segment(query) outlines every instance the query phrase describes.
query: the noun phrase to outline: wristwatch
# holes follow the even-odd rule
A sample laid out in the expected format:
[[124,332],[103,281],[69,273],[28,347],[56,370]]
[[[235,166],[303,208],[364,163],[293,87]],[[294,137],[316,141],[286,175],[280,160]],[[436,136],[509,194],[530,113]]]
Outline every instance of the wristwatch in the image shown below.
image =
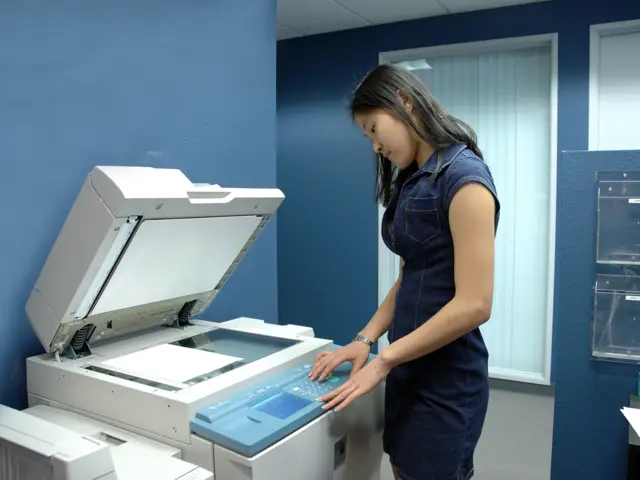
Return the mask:
[[359,341],[363,342],[369,346],[370,347],[372,347],[374,343],[372,340],[360,334],[358,334],[354,337],[353,342]]

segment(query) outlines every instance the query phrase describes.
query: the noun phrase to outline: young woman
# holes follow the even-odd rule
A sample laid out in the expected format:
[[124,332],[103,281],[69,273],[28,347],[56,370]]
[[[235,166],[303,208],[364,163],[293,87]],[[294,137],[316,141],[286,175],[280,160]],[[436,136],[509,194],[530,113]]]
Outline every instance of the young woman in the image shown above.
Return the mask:
[[[356,89],[350,108],[354,120],[372,143],[377,157],[377,199],[386,207],[381,233],[386,245],[402,259],[400,275],[379,309],[352,343],[331,353],[321,353],[316,360],[310,376],[321,381],[339,364],[348,361],[354,366],[350,380],[333,393],[321,398],[327,408],[342,409],[386,379],[384,449],[389,455],[397,480],[467,480],[473,477],[473,454],[483,427],[489,395],[488,354],[479,327],[489,319],[492,305],[494,264],[494,239],[499,217],[499,203],[491,174],[476,143],[476,136],[471,128],[445,111],[420,81],[408,71],[391,65],[382,65],[370,72]],[[371,346],[387,331],[390,344],[373,361],[366,364]]]

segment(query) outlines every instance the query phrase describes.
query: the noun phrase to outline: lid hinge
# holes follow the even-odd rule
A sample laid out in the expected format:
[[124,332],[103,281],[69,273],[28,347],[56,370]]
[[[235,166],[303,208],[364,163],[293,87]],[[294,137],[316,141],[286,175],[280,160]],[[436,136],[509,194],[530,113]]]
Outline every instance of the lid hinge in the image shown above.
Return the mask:
[[180,328],[191,325],[192,313],[197,303],[197,300],[193,300],[185,303],[178,313],[172,325],[173,327]]
[[72,339],[67,347],[62,352],[63,356],[74,360],[80,358],[91,355],[93,354],[88,343],[95,329],[94,324],[87,324],[75,332]]

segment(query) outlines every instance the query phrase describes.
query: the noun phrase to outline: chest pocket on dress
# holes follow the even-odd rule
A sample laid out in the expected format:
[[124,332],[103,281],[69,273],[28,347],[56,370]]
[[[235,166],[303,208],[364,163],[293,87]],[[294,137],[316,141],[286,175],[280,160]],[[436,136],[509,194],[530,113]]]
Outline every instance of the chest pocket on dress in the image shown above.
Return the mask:
[[437,207],[437,199],[433,197],[428,198],[409,198],[405,207],[405,233],[413,240],[419,243],[423,244],[437,237],[441,232],[441,227]]

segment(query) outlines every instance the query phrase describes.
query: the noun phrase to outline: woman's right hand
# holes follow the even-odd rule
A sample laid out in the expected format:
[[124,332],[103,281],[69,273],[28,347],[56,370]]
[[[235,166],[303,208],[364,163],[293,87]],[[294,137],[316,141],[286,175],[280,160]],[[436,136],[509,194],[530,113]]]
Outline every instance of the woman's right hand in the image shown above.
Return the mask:
[[321,382],[338,366],[347,361],[352,363],[351,377],[364,366],[368,359],[370,352],[370,347],[365,343],[361,341],[355,341],[350,344],[340,348],[331,352],[322,352],[317,356],[309,377],[313,382],[318,378]]

